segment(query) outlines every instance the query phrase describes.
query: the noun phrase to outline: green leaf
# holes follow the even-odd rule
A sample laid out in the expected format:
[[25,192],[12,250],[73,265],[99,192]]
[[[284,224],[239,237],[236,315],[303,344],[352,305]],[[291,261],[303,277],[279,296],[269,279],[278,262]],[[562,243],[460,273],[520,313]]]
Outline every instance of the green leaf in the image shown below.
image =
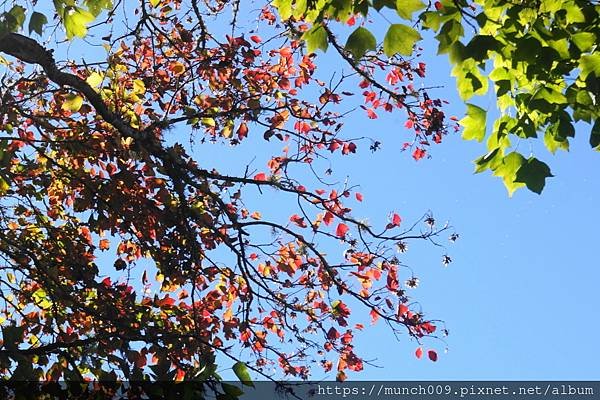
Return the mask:
[[594,124],[592,128],[590,137],[589,141],[591,146],[594,148],[598,147],[600,144],[600,119],[597,119]]
[[576,46],[583,52],[589,51],[596,42],[596,34],[589,32],[579,32],[572,34],[571,39]]
[[472,58],[478,61],[482,61],[488,58],[488,51],[497,50],[501,45],[493,36],[487,35],[475,35],[466,46],[465,51],[465,58]]
[[41,36],[43,31],[43,26],[48,22],[47,18],[44,14],[37,12],[33,12],[30,18],[29,25],[29,34],[33,33],[31,32],[36,32],[37,34]]
[[566,97],[560,92],[552,88],[548,87],[543,87],[538,90],[536,94],[530,99],[532,100],[541,99],[545,100],[551,104],[563,104],[567,103]]
[[291,13],[295,18],[299,18],[303,16],[308,10],[308,0],[296,0],[294,5],[292,8]]
[[63,20],[66,31],[67,39],[71,40],[74,36],[84,38],[87,33],[87,24],[95,20],[95,18],[93,14],[79,7],[73,6],[69,6],[64,9],[63,14]]
[[479,158],[474,161],[475,165],[476,165],[474,173],[480,173],[488,169],[495,169],[502,160],[503,159],[502,155],[503,153],[500,148],[496,148],[487,154]]
[[0,14],[0,20],[2,20],[2,23],[0,23],[0,37],[9,32],[13,32],[19,29],[17,22],[14,17],[10,14],[6,12]]
[[427,6],[420,0],[397,0],[396,5],[396,9],[399,16],[404,19],[411,20],[412,18],[412,14],[415,12],[425,8]]
[[536,59],[539,55],[542,49],[542,46],[539,40],[531,36],[527,36],[515,41],[516,48],[513,54],[513,60],[518,61],[524,61],[528,63],[534,63]]
[[569,24],[577,23],[581,23],[585,22],[585,17],[579,5],[573,4],[567,4],[563,7],[565,7],[566,13],[566,22]]
[[600,77],[600,53],[594,53],[594,54],[582,56],[579,61],[579,67],[581,71],[580,78],[585,79],[590,73],[594,73],[596,77]]
[[569,149],[569,143],[566,139],[559,136],[558,134],[559,124],[553,124],[548,127],[544,135],[544,144],[549,151],[554,154],[558,149],[568,151]]
[[66,111],[77,112],[81,107],[83,103],[83,99],[81,96],[74,94],[71,94],[67,95],[65,100],[62,105],[61,108]]
[[419,16],[422,21],[423,27],[436,31],[438,30],[441,24],[442,20],[441,16],[438,12],[430,11],[426,11]]
[[2,332],[3,346],[9,350],[13,350],[17,348],[19,343],[22,341],[25,330],[25,326],[2,326]]
[[23,6],[14,5],[8,13],[13,17],[17,25],[17,26],[19,30],[23,25],[26,18],[25,14],[26,10]]
[[515,182],[525,183],[528,189],[540,195],[544,187],[546,178],[553,176],[548,166],[534,157],[530,157],[527,162],[522,165],[517,172]]
[[442,54],[446,53],[451,45],[458,40],[464,35],[464,29],[461,23],[453,19],[444,23],[441,28],[439,33],[435,37],[439,43],[438,50],[438,54]]
[[[352,16],[353,12],[353,0],[332,0],[330,7],[326,11],[327,15],[341,21],[346,21]],[[317,6],[316,14],[316,18],[320,12]]]
[[463,62],[456,65],[452,71],[452,76],[455,76],[460,97],[464,100],[467,100],[474,95],[482,95],[486,93],[488,89],[488,79],[481,74],[473,59],[468,59]]
[[223,382],[224,383],[221,383],[223,389],[226,394],[235,398],[236,398],[244,394],[243,390],[237,386]]
[[520,182],[515,181],[517,172],[525,162],[525,158],[520,154],[516,152],[512,152],[504,157],[494,170],[493,174],[503,179],[506,189],[511,197],[516,189],[517,189],[526,185]]
[[319,49],[326,53],[329,44],[328,40],[328,36],[326,30],[321,24],[315,25],[309,30],[304,33],[302,38],[306,41],[307,49],[308,53],[313,53],[317,49]]
[[484,139],[486,131],[486,111],[482,108],[472,104],[467,104],[467,111],[465,117],[458,122],[465,128],[462,137],[466,140],[476,140],[480,142]]
[[373,7],[376,11],[380,11],[383,7],[387,7],[392,9],[396,9],[396,0],[374,0],[373,3]]
[[90,12],[96,17],[103,11],[106,10],[111,10],[113,7],[112,0],[85,0],[85,4]]
[[243,362],[238,362],[233,365],[233,371],[239,380],[240,380],[243,385],[254,387],[254,385],[252,381],[248,370],[246,366]]
[[376,49],[376,40],[372,33],[367,29],[362,27],[358,27],[348,38],[345,48],[351,53],[356,61],[360,60],[364,55],[367,51]]
[[416,30],[409,26],[401,24],[392,24],[388,30],[384,39],[383,46],[385,54],[389,57],[393,56],[394,54],[411,55],[416,42],[421,39],[421,35]]

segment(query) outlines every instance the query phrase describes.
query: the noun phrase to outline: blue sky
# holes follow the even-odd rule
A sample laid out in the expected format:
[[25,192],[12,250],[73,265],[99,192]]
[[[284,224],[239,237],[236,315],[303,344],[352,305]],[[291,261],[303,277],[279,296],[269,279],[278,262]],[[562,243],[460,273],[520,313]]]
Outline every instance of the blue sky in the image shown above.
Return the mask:
[[[397,343],[384,326],[373,327],[359,337],[357,344],[383,368],[368,367],[359,379],[600,379],[596,361],[600,356],[600,346],[594,336],[599,327],[597,285],[600,280],[596,232],[600,218],[596,212],[600,189],[596,172],[600,166],[600,157],[588,144],[590,126],[579,124],[570,152],[552,154],[535,146],[535,155],[549,164],[555,177],[549,180],[541,196],[521,188],[510,199],[501,181],[489,173],[473,174],[472,160],[485,153],[485,144],[463,141],[458,134],[448,137],[443,144],[432,148],[432,159],[416,162],[407,154],[398,154],[399,144],[394,139],[407,133],[402,127],[402,118],[398,116],[371,121],[357,119],[356,129],[384,132],[384,150],[364,158],[347,172],[366,194],[365,211],[397,208],[407,214],[418,214],[430,208],[439,219],[450,219],[461,238],[449,251],[454,263],[443,269],[436,250],[424,245],[409,254],[410,263],[421,278],[421,284],[415,293],[429,316],[444,319],[450,332],[447,354],[442,354],[437,363],[411,357],[416,344],[406,338]],[[430,84],[444,84],[438,95],[450,101],[446,109],[448,115],[463,116],[464,107],[456,92],[445,57],[428,56],[426,60]],[[490,96],[476,99],[476,103],[493,113],[494,99]],[[521,142],[518,149],[528,157],[529,145]],[[432,42],[428,40],[422,45],[432,54]]]

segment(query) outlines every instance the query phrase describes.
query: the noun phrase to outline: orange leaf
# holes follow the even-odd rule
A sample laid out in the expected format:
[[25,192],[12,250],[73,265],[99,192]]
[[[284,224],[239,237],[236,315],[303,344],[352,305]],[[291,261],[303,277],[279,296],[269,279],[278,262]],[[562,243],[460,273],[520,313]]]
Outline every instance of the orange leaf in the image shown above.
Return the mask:
[[102,250],[106,250],[110,248],[110,243],[108,239],[101,239],[99,243],[99,248]]

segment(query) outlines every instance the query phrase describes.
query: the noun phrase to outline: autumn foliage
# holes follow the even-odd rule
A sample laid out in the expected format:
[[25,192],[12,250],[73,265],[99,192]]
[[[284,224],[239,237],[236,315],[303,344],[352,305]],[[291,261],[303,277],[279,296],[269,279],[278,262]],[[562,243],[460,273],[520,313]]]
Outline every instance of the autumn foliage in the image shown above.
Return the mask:
[[[362,371],[365,357],[354,345],[354,337],[373,323],[385,323],[395,332],[415,339],[416,354],[437,361],[436,341],[420,347],[425,336],[444,336],[444,329],[427,317],[407,291],[419,281],[401,260],[410,240],[433,239],[449,228],[437,225],[429,214],[416,223],[402,220],[402,209],[380,215],[389,219],[383,227],[371,226],[351,211],[356,202],[369,202],[354,186],[326,183],[314,165],[327,158],[368,156],[385,138],[348,139],[343,114],[355,106],[368,120],[396,112],[407,123],[399,132],[415,160],[427,156],[429,144],[441,142],[448,129],[441,101],[430,96],[418,80],[426,75],[426,64],[409,58],[376,54],[356,61],[341,45],[337,49],[350,74],[341,75],[320,66],[320,56],[308,52],[300,35],[309,28],[301,18],[283,23],[269,4],[260,4],[259,12],[250,13],[240,1],[197,1],[159,0],[113,7],[109,0],[58,10],[57,29],[48,36],[51,49],[18,33],[3,33],[0,42],[7,64],[2,67],[0,169],[0,267],[2,339],[0,371],[14,379],[57,380],[218,380],[217,367],[233,367],[242,381],[249,371],[269,379],[274,366],[279,376],[306,379],[319,367],[343,381],[349,371]],[[225,147],[232,160],[244,143],[266,143],[281,150],[269,156],[266,164],[241,166],[237,174],[221,172],[209,159],[197,156],[197,148]],[[68,60],[62,40],[66,14],[71,20],[66,32],[70,39],[86,35],[97,46],[80,61]],[[288,217],[272,220],[261,216],[271,208],[270,195],[282,200]],[[100,22],[92,28],[89,14]],[[82,15],[75,26],[72,15]],[[335,45],[335,32],[327,31]]]

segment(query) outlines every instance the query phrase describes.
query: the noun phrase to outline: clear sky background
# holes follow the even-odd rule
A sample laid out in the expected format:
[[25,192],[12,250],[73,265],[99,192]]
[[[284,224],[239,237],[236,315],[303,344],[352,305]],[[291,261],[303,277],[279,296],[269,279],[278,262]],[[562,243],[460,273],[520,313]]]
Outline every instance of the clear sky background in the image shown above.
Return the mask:
[[[403,127],[406,115],[381,113],[378,120],[370,120],[359,110],[347,119],[345,137],[368,135],[384,142],[381,150],[371,154],[365,142],[359,143],[359,154],[349,157],[333,157],[334,174],[339,178],[350,177],[353,184],[358,184],[366,200],[353,209],[356,217],[370,217],[373,223],[384,224],[387,212],[395,210],[409,223],[431,210],[439,221],[450,220],[461,237],[447,249],[453,261],[446,269],[440,261],[444,251],[424,243],[412,246],[402,259],[413,268],[422,283],[412,292],[429,318],[444,320],[450,333],[447,339],[448,352],[444,354],[445,343],[427,340],[425,348],[435,348],[441,355],[436,363],[413,357],[417,343],[404,334],[398,342],[384,324],[369,327],[355,337],[358,353],[380,367],[367,366],[363,374],[349,373],[349,379],[381,380],[468,380],[481,379],[504,380],[517,379],[600,380],[598,332],[600,325],[598,285],[600,281],[600,258],[598,240],[600,187],[599,183],[600,157],[588,144],[590,126],[580,125],[570,151],[552,155],[543,148],[535,147],[535,155],[550,165],[555,178],[549,179],[541,196],[522,188],[510,199],[500,179],[491,176],[490,172],[474,175],[472,160],[485,153],[485,144],[463,141],[458,134],[453,134],[431,149],[432,158],[415,162],[408,152],[400,152],[401,144],[412,139],[412,133]],[[464,105],[457,95],[446,58],[434,56],[436,45],[429,39],[424,42],[428,84],[446,86],[431,93],[450,102],[445,108],[447,115],[463,116]],[[197,146],[201,162],[240,173],[240,166],[264,156],[263,147],[248,140],[236,153],[227,146]],[[293,204],[280,205],[267,195],[255,200],[261,210],[289,217]],[[340,69],[340,60],[329,56],[316,59],[321,73]],[[475,103],[492,111],[495,107],[494,96],[478,98]],[[518,148],[527,157],[530,146],[523,141]],[[181,131],[177,139],[185,143],[190,133]],[[265,171],[264,163],[255,161],[252,166]],[[314,378],[323,377],[317,366]],[[70,50],[77,53],[76,42]],[[223,370],[225,378],[233,376]]]
[[[398,343],[383,325],[374,327],[359,336],[358,346],[383,368],[368,367],[359,379],[496,379],[500,380],[533,379],[600,379],[600,345],[596,337],[600,324],[598,229],[600,218],[598,212],[600,155],[588,145],[590,125],[580,124],[570,150],[553,155],[539,146],[534,147],[534,154],[549,164],[556,178],[549,179],[541,196],[521,188],[510,199],[500,179],[488,173],[473,174],[472,160],[485,153],[485,144],[463,141],[458,134],[447,137],[444,144],[432,147],[432,158],[416,162],[406,153],[398,154],[400,138],[409,134],[403,127],[403,118],[397,114],[391,118],[384,116],[376,121],[357,119],[354,129],[381,133],[386,142],[383,149],[348,167],[348,172],[366,194],[364,213],[395,208],[408,215],[431,209],[438,219],[450,219],[461,238],[448,250],[454,261],[446,269],[442,266],[436,249],[424,245],[409,253],[410,263],[421,278],[421,284],[415,293],[429,317],[444,319],[449,330],[447,354],[442,354],[436,363],[411,356],[416,344],[406,337]],[[465,108],[457,95],[445,56],[434,57],[435,44],[429,39],[422,44],[425,49],[428,81],[433,85],[442,84],[446,87],[435,92],[451,103],[445,108],[447,114],[462,117]],[[494,115],[495,100],[492,96],[478,98],[474,101]],[[530,145],[523,141],[518,148],[526,156],[530,155]]]

